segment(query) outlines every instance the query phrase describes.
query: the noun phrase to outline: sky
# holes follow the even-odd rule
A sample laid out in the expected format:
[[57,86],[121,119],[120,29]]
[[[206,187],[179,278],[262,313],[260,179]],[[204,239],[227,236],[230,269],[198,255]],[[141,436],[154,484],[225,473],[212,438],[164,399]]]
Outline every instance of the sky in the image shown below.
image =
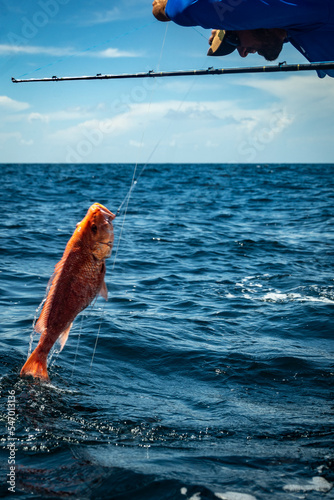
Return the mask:
[[[12,83],[11,78],[33,78],[174,70],[264,65],[263,57],[251,54],[244,60],[236,52],[224,58],[210,58],[206,56],[210,31],[199,28],[184,28],[171,23],[159,23],[152,15],[151,0],[0,0],[0,163],[329,163],[334,163],[334,79],[329,77],[320,79],[315,72],[298,73],[181,77],[150,79],[35,83]],[[307,62],[297,50],[286,44],[277,62],[300,63]]]

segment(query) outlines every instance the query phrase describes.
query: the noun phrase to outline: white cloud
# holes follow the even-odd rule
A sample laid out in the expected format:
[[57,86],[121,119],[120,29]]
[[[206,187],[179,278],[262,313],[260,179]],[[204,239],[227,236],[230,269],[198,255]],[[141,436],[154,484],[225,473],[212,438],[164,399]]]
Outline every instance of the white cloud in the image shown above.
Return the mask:
[[217,120],[219,119],[214,110],[210,109],[202,103],[198,103],[193,106],[187,106],[186,108],[178,110],[170,109],[167,113],[166,118],[173,120],[187,120],[192,119],[213,120]]
[[8,147],[13,150],[13,141],[15,146],[14,150],[15,149],[19,149],[20,146],[31,146],[35,143],[32,139],[28,139],[28,140],[23,138],[21,133],[19,132],[9,132],[1,133],[0,131],[0,149],[4,149]]
[[21,45],[0,44],[0,56],[6,56],[33,55],[59,57],[81,57],[118,58],[141,57],[144,55],[139,52],[121,50],[117,48],[110,47],[100,51],[88,50],[84,50],[80,51],[70,47],[53,47]]
[[123,51],[116,48],[107,48],[105,50],[93,53],[95,56],[103,58],[117,58],[134,57],[138,57],[142,56],[138,53],[127,51]]
[[49,121],[49,117],[46,115],[40,114],[42,113],[32,112],[34,113],[30,113],[28,117],[28,121],[31,123],[35,121],[40,121],[44,123],[48,123]]
[[25,146],[31,146],[35,143],[34,142],[33,140],[29,140],[21,139],[20,143]]
[[137,148],[141,148],[143,147],[143,143],[139,141],[131,140],[129,142],[130,146],[136,147]]
[[52,140],[62,144],[71,144],[85,140],[95,143],[101,144],[104,137],[107,136],[117,136],[126,131],[127,132],[134,126],[126,115],[120,115],[112,118],[87,120],[71,127],[59,130],[50,136]]
[[48,113],[44,113],[34,112],[30,113],[27,118],[29,123],[31,123],[35,121],[39,121],[43,123],[48,123],[58,121],[66,121],[81,120],[85,118],[89,117],[94,114],[94,110],[90,110],[87,108],[78,107],[74,108],[71,108]]
[[293,121],[290,117],[279,109],[270,108],[263,110],[250,109],[245,110],[234,101],[202,102],[200,105],[194,101],[181,103],[176,100],[154,103],[133,103],[128,105],[125,111],[115,116],[82,121],[71,127],[63,128],[48,136],[48,140],[71,152],[71,158],[75,156],[81,160],[90,160],[95,157],[103,158],[103,154],[108,155],[108,151],[120,155],[131,155],[131,151],[140,149],[144,161],[157,151],[161,155],[166,148],[169,155],[177,155],[185,151],[192,155],[197,151],[200,162],[215,150],[221,161],[234,161],[241,153],[249,155],[250,148],[247,142],[240,154],[238,150],[242,141],[251,140],[255,137],[261,145],[267,147],[269,142],[274,142]]
[[308,108],[306,111],[310,112],[310,107],[316,106],[318,110],[323,107],[324,111],[334,107],[334,79],[327,76],[323,79],[319,79],[313,75],[296,74],[285,78],[283,77],[279,78],[262,79],[257,77],[240,80],[238,85],[250,87],[260,90],[277,98],[288,106],[294,108],[298,108],[302,105],[307,104]]
[[66,56],[77,54],[73,49],[66,47],[56,47],[34,46],[24,45],[4,44],[0,44],[0,55],[46,55],[59,57]]
[[[244,109],[234,101],[203,102],[199,104],[194,101],[180,103],[173,100],[156,103],[133,103],[126,106],[124,111],[116,115],[112,116],[83,120],[88,111],[80,109],[72,113],[68,110],[42,115],[38,113],[31,113],[29,117],[30,121],[39,120],[47,122],[53,120],[75,119],[80,120],[76,125],[58,130],[52,136],[56,141],[72,142],[79,141],[84,137],[99,135],[119,136],[123,134],[127,137],[131,133],[135,134],[130,139],[133,146],[138,145],[138,134],[155,128],[154,137],[172,134],[179,134],[180,138],[197,129],[202,132],[204,142],[210,138],[216,143],[220,136],[227,132],[236,138],[237,132],[246,135],[264,127],[270,127],[278,133],[292,123],[293,117],[281,108],[271,107],[263,110],[251,109]],[[104,110],[103,114],[110,115],[112,108]],[[93,109],[90,115],[94,115]]]
[[0,96],[0,108],[2,108],[9,111],[21,111],[29,108],[31,106],[27,103],[14,100],[9,97],[5,96]]
[[315,75],[297,74],[286,77],[263,79],[257,77],[252,79],[241,80],[239,84],[257,89],[268,96],[273,96],[277,102],[277,107],[284,110],[283,122],[293,120],[293,129],[291,134],[287,139],[290,143],[290,147],[294,149],[294,155],[307,157],[312,161],[316,161],[329,149],[334,131],[333,125],[334,103],[334,81],[329,76],[319,80]]

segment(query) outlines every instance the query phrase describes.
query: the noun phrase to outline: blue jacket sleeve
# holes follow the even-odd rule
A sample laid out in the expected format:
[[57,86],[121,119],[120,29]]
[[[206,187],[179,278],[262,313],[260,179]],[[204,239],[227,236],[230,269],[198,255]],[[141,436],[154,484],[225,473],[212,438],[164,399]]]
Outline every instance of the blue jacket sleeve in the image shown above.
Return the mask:
[[324,23],[328,22],[331,0],[168,0],[166,8],[166,14],[174,22],[183,26],[194,26],[198,25],[208,29],[217,28],[232,30],[243,30],[263,28],[273,28],[300,27]]

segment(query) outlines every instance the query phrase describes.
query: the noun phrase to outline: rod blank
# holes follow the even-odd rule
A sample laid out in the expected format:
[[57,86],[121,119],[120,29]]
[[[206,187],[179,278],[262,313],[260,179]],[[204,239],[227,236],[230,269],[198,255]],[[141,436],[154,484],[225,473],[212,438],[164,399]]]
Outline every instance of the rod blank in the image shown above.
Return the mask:
[[59,77],[55,76],[44,78],[16,79],[12,76],[12,83],[49,82],[88,80],[130,79],[141,78],[152,78],[167,77],[190,76],[213,75],[235,74],[256,73],[294,72],[302,71],[334,69],[334,62],[309,63],[303,64],[287,64],[284,62],[277,65],[260,66],[250,67],[216,68],[210,67],[206,69],[194,70],[182,70],[158,72],[153,71],[123,74],[100,74],[89,76],[71,76]]

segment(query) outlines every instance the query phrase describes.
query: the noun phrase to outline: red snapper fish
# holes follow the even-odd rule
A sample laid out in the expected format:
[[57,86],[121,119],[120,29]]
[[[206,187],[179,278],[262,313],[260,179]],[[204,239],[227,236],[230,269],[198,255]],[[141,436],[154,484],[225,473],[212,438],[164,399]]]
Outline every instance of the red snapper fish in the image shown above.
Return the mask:
[[47,357],[53,345],[58,339],[62,350],[67,340],[72,323],[78,314],[87,307],[98,294],[102,295],[107,301],[108,293],[104,279],[106,270],[105,259],[110,257],[114,238],[112,221],[116,216],[100,203],[95,203],[89,209],[83,220],[77,224],[76,229],[68,242],[61,260],[56,264],[54,273],[49,282],[46,299],[43,308],[35,326],[35,331],[41,334],[38,344],[22,368],[20,376],[32,376],[44,380],[48,380],[47,363]]

